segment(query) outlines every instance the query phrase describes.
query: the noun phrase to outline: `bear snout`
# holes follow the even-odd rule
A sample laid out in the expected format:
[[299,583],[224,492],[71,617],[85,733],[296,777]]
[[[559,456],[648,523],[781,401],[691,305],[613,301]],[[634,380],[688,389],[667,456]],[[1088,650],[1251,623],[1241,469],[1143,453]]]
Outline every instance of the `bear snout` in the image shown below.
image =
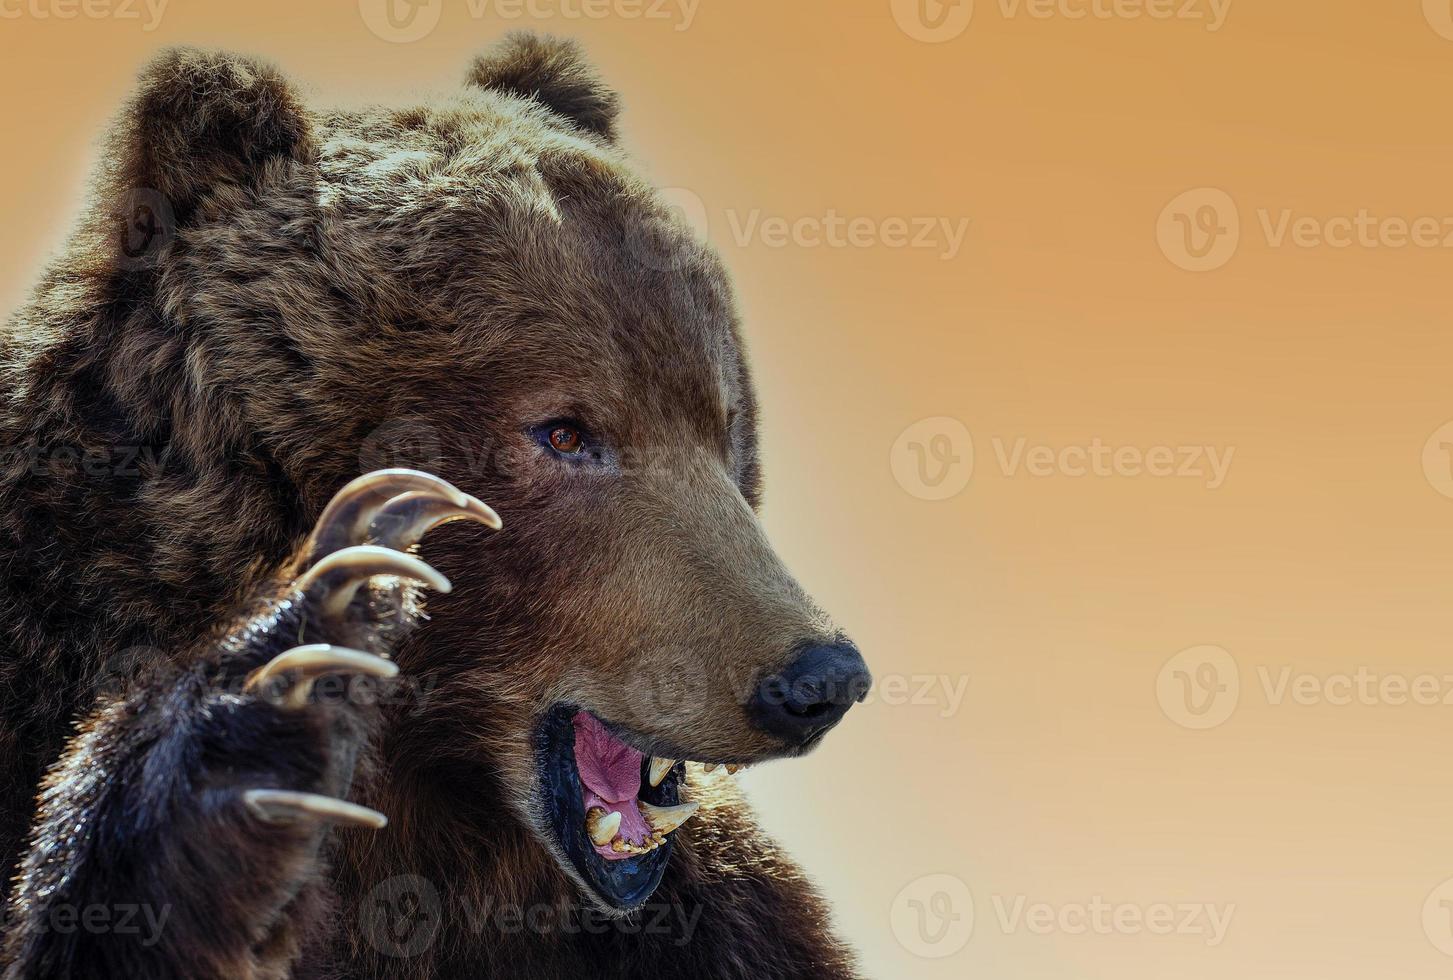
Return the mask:
[[866,663],[856,646],[847,641],[828,644],[812,644],[799,649],[798,655],[782,670],[761,680],[747,706],[747,717],[758,729],[787,742],[794,748],[807,748],[838,723],[852,706],[866,698],[872,682]]

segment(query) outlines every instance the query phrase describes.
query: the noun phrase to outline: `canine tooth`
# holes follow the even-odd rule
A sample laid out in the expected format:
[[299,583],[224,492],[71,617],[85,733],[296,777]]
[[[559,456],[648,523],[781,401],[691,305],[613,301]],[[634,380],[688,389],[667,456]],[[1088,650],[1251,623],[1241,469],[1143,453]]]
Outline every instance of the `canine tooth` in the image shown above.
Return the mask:
[[659,807],[643,802],[637,803],[648,824],[656,831],[664,835],[673,832],[694,815],[700,807],[699,803],[693,802],[670,807]]
[[649,782],[652,787],[659,787],[675,765],[677,760],[652,757],[649,768]]
[[587,829],[592,842],[599,846],[612,845],[613,841],[618,839],[617,835],[622,819],[622,813],[614,811],[607,814],[601,808],[592,808],[587,817]]

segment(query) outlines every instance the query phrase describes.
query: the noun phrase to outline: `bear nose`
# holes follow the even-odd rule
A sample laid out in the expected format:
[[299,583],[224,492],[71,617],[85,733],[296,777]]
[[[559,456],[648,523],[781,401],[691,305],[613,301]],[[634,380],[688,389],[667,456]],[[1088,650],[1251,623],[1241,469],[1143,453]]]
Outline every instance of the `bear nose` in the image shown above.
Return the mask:
[[783,670],[762,680],[747,707],[748,717],[761,730],[794,743],[807,744],[836,725],[852,706],[865,698],[871,685],[871,678],[864,660],[856,647],[849,643],[808,646]]

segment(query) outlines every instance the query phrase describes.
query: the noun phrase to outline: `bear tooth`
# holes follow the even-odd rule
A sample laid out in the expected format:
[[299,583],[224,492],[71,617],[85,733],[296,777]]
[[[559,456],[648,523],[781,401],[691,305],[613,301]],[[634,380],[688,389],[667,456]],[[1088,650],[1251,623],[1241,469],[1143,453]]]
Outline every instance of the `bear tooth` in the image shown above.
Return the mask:
[[710,773],[714,771],[718,768],[718,764],[710,764],[702,763],[702,771],[705,773]]
[[601,808],[592,808],[587,817],[587,829],[592,842],[599,846],[611,845],[616,836],[622,820],[622,813],[614,811],[607,814]]
[[694,815],[700,807],[700,803],[692,802],[670,807],[658,807],[638,800],[638,805],[644,817],[653,830],[662,834],[669,834],[678,828]]
[[733,775],[745,768],[745,766],[736,764],[727,764],[725,767],[728,775]]
[[659,787],[669,773],[675,765],[677,760],[652,757],[649,768],[649,782],[652,787]]

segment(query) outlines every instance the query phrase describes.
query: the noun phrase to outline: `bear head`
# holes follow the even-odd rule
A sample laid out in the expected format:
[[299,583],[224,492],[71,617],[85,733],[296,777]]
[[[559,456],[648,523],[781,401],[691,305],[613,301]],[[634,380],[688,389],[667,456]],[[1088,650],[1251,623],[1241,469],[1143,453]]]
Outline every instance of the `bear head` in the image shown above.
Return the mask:
[[493,505],[505,522],[495,536],[462,526],[441,529],[425,543],[429,558],[457,584],[397,657],[424,694],[394,718],[384,742],[384,778],[433,795],[480,823],[511,821],[526,830],[600,907],[628,911],[651,896],[671,858],[671,826],[684,818],[684,760],[734,766],[807,752],[866,693],[868,677],[860,654],[808,597],[770,547],[756,513],[761,498],[756,403],[730,283],[719,260],[631,168],[616,138],[618,100],[569,42],[518,34],[473,63],[459,92],[414,108],[313,110],[273,67],[233,56],[177,49],[152,63],[115,134],[105,170],[105,247],[94,256],[128,304],[107,376],[133,419],[150,419],[193,454],[242,453],[264,460],[292,532],[302,534],[336,488],[363,470],[400,465],[430,470]]

